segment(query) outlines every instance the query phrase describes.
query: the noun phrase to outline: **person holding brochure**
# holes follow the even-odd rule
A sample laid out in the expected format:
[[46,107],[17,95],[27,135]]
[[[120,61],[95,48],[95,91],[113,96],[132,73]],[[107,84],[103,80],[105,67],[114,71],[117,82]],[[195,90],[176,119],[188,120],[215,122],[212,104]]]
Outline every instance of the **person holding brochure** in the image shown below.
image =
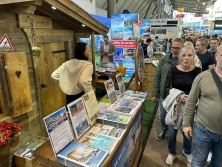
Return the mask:
[[93,70],[93,66],[91,62],[89,62],[89,58],[91,54],[91,50],[87,44],[83,42],[80,42],[76,44],[74,54],[75,52],[75,58],[67,61],[64,63],[57,69],[53,72],[51,76],[54,81],[58,83],[62,91],[67,95],[66,98],[66,105],[82,96],[83,94],[87,93],[92,90],[92,84],[91,86]]

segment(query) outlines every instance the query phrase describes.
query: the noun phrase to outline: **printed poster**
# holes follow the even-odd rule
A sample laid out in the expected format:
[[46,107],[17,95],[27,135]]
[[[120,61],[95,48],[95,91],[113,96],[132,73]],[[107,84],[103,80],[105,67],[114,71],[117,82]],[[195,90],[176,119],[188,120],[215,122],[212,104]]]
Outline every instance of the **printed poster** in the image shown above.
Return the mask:
[[107,95],[109,99],[111,104],[115,102],[117,99],[117,97],[114,85],[112,81],[112,79],[109,80],[105,82],[104,82],[107,94]]
[[74,101],[67,105],[67,106],[69,113],[71,121],[75,135],[77,139],[78,140],[90,127],[90,123],[88,118],[87,111],[86,111],[82,97]]
[[67,113],[66,112],[66,108],[64,107],[60,109],[51,114],[43,119],[44,122],[47,130],[48,135],[50,139],[53,151],[55,155],[55,156],[74,139],[73,136],[70,126],[70,125]]
[[118,83],[119,90],[121,94],[126,90],[125,87],[125,85],[123,81],[122,75],[120,72],[117,76],[116,74],[117,85]]
[[99,112],[99,107],[98,102],[95,95],[94,90],[91,90],[91,91],[83,95],[83,99],[85,104],[86,110],[88,114],[89,119],[92,125],[93,124],[97,121],[96,120],[97,116],[98,118]]

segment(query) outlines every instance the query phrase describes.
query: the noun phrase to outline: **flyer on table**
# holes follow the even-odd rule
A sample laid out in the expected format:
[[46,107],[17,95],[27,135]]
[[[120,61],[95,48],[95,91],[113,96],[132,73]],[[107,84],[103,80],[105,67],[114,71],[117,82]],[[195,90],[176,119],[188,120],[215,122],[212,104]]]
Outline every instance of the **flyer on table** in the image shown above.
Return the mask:
[[99,107],[98,102],[95,95],[94,90],[91,90],[91,91],[83,95],[83,98],[87,113],[88,113],[89,119],[92,125],[93,124],[97,121],[96,120],[97,116],[98,118],[99,112]]
[[66,108],[64,107],[60,109],[48,116],[43,119],[49,136],[53,150],[56,156],[64,147],[74,139],[73,136],[70,126],[70,125],[67,113],[66,112]]
[[72,124],[76,138],[77,138],[77,140],[90,128],[90,124],[88,118],[88,117],[83,101],[82,97],[80,97],[80,98],[68,104],[67,106],[69,113]]
[[112,79],[109,80],[105,82],[104,82],[107,93],[109,99],[111,104],[115,102],[117,99],[117,97],[114,85],[112,81]]

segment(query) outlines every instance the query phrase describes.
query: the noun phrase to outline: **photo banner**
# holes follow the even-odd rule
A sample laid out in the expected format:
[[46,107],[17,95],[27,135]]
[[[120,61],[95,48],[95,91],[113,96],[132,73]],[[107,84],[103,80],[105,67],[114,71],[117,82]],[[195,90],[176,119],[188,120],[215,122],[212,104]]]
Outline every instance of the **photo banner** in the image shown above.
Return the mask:
[[132,66],[134,63],[134,55],[136,52],[136,41],[134,37],[134,33],[139,34],[140,30],[139,28],[133,30],[133,24],[138,24],[139,19],[139,15],[137,13],[135,14],[113,14],[111,17],[111,41],[116,47],[116,53],[118,53],[114,56],[114,60],[115,66],[124,66],[126,69],[126,77],[131,77],[133,73],[132,71],[136,71],[134,65]]

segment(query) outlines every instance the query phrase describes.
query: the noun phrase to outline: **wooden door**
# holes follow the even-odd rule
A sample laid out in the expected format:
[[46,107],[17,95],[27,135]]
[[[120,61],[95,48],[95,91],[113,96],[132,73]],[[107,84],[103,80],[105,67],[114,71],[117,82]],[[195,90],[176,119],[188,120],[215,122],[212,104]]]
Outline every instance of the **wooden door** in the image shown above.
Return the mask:
[[66,98],[65,94],[62,92],[59,86],[51,77],[52,72],[56,69],[63,63],[65,62],[65,49],[64,42],[58,42],[54,43],[44,43],[38,44],[41,50],[40,56],[34,56],[34,60],[36,76],[37,80],[37,87],[39,88],[40,92],[40,96],[39,100],[41,105],[44,112],[44,116],[46,116],[50,114],[64,106],[65,106]]

